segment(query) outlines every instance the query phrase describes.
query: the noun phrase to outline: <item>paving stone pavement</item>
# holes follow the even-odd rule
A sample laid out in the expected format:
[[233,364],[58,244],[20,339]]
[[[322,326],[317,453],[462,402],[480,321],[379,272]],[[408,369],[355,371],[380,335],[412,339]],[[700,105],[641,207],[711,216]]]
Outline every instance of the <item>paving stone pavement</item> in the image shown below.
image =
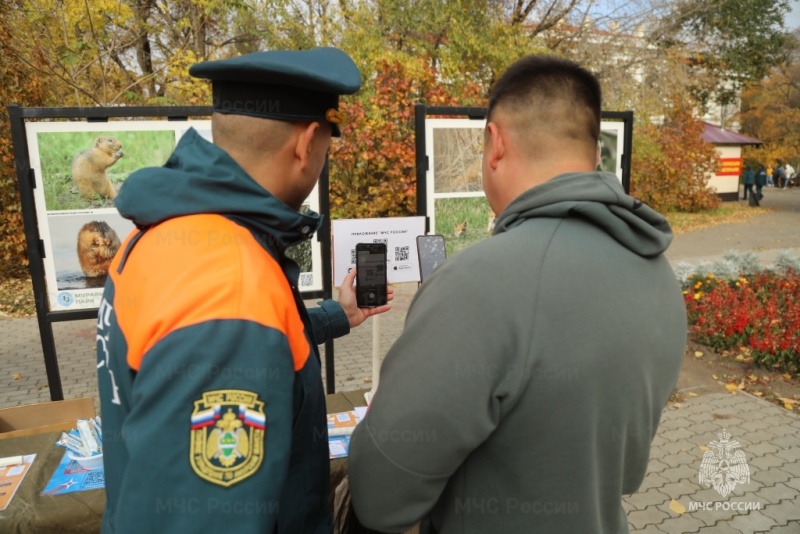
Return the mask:
[[[680,408],[667,407],[653,444],[647,475],[639,491],[623,499],[632,534],[698,533],[703,534],[747,533],[800,534],[800,417],[780,407],[742,392],[731,393],[719,392],[690,397]],[[800,214],[800,190],[784,192],[768,192],[763,204],[772,199],[780,209],[743,225],[725,225],[727,229],[713,228],[677,238],[669,258],[672,262],[708,260],[718,257],[730,249],[755,250],[767,262],[774,261],[779,248],[800,251],[800,237],[790,215]],[[0,319],[0,408],[50,400],[36,318]],[[93,319],[52,324],[65,398],[92,397],[98,410],[94,341],[96,324]],[[373,318],[334,344],[336,391],[370,388],[372,382]],[[704,453],[712,449],[711,441],[719,441],[722,431],[727,431],[743,453],[749,468],[749,482],[738,484],[724,498],[716,489],[699,484],[699,474]],[[395,285],[394,309],[379,318],[379,354],[383,356],[401,331],[406,312],[416,290],[416,284]],[[724,240],[721,235],[736,236]]]
[[[37,320],[32,318],[0,319],[0,408],[49,401],[50,397]],[[53,323],[53,329],[64,398],[93,397],[98,410],[95,343],[96,319]],[[333,350],[335,391],[347,391],[371,388],[372,374],[373,333],[375,318],[371,318],[348,335],[335,341]],[[395,296],[392,310],[378,318],[379,353],[382,357],[401,332],[404,318],[417,287],[416,283],[395,285]],[[314,306],[317,301],[307,301],[306,306]],[[324,346],[319,346],[324,359]],[[323,381],[325,376],[323,359]]]

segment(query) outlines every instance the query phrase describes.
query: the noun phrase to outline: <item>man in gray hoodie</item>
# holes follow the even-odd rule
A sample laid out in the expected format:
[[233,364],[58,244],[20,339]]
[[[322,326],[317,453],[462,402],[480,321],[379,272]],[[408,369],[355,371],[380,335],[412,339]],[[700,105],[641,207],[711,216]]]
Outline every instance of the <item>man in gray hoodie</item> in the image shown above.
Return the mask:
[[352,502],[363,525],[383,532],[398,532],[422,520],[424,533],[628,533],[621,496],[635,492],[645,476],[650,448],[663,409],[676,383],[686,340],[686,317],[680,287],[663,253],[673,237],[663,216],[626,194],[615,174],[596,172],[602,94],[595,76],[571,62],[550,56],[527,56],[511,66],[490,92],[483,158],[483,184],[489,204],[498,215],[493,236],[448,259],[421,288],[411,305],[403,332],[385,358],[378,388],[367,415],[351,437],[349,465]]

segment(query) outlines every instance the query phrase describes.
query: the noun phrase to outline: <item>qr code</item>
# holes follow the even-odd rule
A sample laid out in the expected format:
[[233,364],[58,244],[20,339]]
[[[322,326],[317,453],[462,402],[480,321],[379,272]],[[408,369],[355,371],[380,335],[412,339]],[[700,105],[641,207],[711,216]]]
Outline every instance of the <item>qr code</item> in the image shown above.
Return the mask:
[[313,273],[302,273],[300,274],[299,283],[300,287],[310,287],[313,283]]
[[100,488],[104,487],[104,473],[103,469],[98,471],[91,471],[87,473],[83,485],[83,487],[87,489]]
[[395,261],[407,261],[409,258],[409,246],[405,246],[401,247],[395,247]]
[[382,243],[386,245],[388,245],[388,239],[373,239],[373,243]]

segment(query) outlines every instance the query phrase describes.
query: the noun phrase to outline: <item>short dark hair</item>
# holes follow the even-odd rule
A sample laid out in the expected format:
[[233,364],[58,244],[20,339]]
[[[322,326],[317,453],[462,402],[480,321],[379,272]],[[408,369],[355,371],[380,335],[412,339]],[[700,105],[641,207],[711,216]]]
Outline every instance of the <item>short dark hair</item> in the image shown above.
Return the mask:
[[[518,60],[507,69],[494,85],[489,94],[487,120],[491,120],[493,113],[498,105],[507,109],[512,113],[521,113],[533,110],[542,123],[552,126],[566,126],[560,122],[571,122],[564,130],[563,134],[576,139],[584,138],[596,144],[599,138],[602,94],[599,81],[592,73],[570,60],[550,55],[531,55]],[[569,116],[547,116],[548,112],[562,113],[567,109]],[[565,106],[553,106],[560,102]]]

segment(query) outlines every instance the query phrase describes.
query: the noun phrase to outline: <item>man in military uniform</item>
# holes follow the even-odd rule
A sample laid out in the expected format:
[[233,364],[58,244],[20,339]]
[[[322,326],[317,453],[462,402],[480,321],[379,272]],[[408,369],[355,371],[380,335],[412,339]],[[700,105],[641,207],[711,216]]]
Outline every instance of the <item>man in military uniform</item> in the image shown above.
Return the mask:
[[324,396],[317,345],[345,334],[369,316],[389,310],[389,305],[367,310],[356,307],[352,272],[341,287],[339,302],[327,301],[307,311],[297,288],[298,266],[284,254],[287,247],[311,238],[320,225],[319,214],[298,211],[320,176],[332,135],[339,135],[338,95],[357,92],[361,75],[352,60],[338,49],[322,48],[305,51],[271,51],[193,65],[189,74],[213,81],[212,145],[192,128],[183,136],[164,167],[138,170],[126,180],[115,201],[120,214],[137,224],[112,264],[98,318],[98,376],[102,410],[107,503],[103,521],[103,533],[158,532],[324,533],[332,530],[327,502],[329,470]]

